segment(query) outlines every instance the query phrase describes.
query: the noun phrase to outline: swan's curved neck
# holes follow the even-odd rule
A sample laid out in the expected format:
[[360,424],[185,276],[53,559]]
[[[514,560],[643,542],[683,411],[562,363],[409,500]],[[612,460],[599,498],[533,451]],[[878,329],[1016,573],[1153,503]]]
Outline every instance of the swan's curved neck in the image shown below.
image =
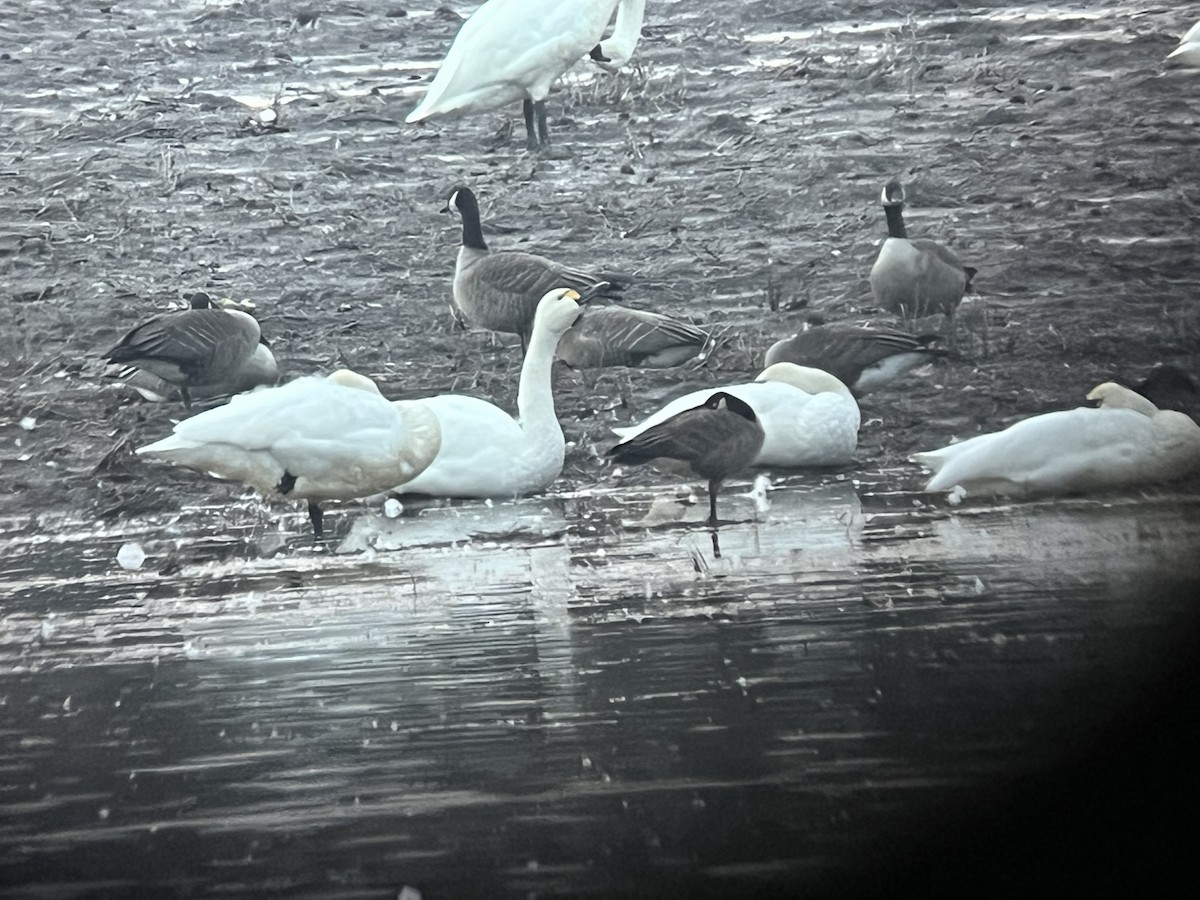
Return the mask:
[[892,238],[906,239],[907,237],[905,225],[903,217],[903,207],[900,203],[896,205],[889,205],[884,207],[888,229],[888,236]]
[[554,405],[552,386],[552,368],[558,336],[536,327],[536,322],[527,347],[520,375],[517,401],[518,421],[523,429],[550,427],[559,428]]
[[616,18],[613,31],[609,38],[603,42],[603,53],[615,61],[627,61],[632,55],[640,38],[644,18],[645,0],[621,0],[617,8]]
[[479,210],[477,202],[473,195],[460,195],[456,204],[462,216],[462,243],[464,247],[485,251],[488,249],[483,237]]

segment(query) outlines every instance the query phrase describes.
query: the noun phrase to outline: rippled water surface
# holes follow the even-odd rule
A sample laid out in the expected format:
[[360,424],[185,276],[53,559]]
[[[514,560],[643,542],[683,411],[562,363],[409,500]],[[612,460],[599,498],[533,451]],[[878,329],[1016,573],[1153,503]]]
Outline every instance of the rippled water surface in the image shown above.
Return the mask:
[[[82,887],[258,896],[281,889],[325,896],[388,896],[408,885],[428,896],[642,892],[690,883],[739,889],[777,879],[817,879],[878,846],[889,829],[1053,759],[1061,736],[1123,714],[1135,693],[1156,678],[1173,631],[1192,622],[1200,498],[1164,495],[947,509],[876,483],[833,477],[779,484],[765,513],[731,490],[727,512],[751,519],[720,530],[718,556],[707,529],[677,523],[704,507],[674,507],[675,488],[431,509],[394,519],[343,509],[341,552],[313,548],[304,533],[278,533],[278,510],[200,508],[136,534],[98,535],[77,524],[45,517],[42,529],[7,521],[0,586],[7,598],[0,624],[5,798],[3,882],[40,884],[35,896],[76,896]],[[115,552],[133,539],[149,554],[140,571],[121,570]],[[220,519],[242,515],[245,527],[220,541],[200,537]],[[662,527],[638,525],[655,501]]]

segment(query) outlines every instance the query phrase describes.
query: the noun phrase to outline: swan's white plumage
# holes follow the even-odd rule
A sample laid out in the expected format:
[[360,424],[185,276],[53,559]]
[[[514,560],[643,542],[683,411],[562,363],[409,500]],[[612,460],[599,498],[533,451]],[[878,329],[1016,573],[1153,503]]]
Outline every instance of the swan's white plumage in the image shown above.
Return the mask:
[[490,110],[520,100],[544,101],[554,81],[598,44],[619,0],[488,0],[461,26],[423,99],[405,120],[412,124],[437,115],[451,115]]
[[1181,39],[1180,44],[1166,58],[1167,64],[1186,68],[1200,68],[1200,22],[1196,22]]
[[422,471],[435,456],[441,442],[435,415],[417,402],[389,404],[368,378],[343,370],[325,378],[310,375],[277,387],[235,396],[228,404],[179,422],[169,437],[138,449],[138,454],[165,460],[251,485],[266,494],[277,493],[286,475],[295,478],[287,497],[312,501],[353,499],[377,493]]
[[641,35],[641,28],[644,17],[645,0],[622,0],[617,7],[615,24],[611,35],[600,43],[600,52],[606,61],[597,61],[601,67],[611,72],[615,72],[627,63],[635,51]]
[[754,464],[758,466],[777,466],[788,467],[841,465],[852,460],[856,449],[860,412],[854,397],[845,385],[825,371],[784,362],[767,366],[755,382],[716,387],[693,392],[672,401],[636,426],[613,429],[623,442],[684,411],[701,405],[715,392],[726,392],[748,403],[754,411],[765,433],[765,439]]
[[932,451],[914,454],[912,460],[928,467],[934,474],[925,487],[929,491],[945,491],[960,485],[968,494],[999,494],[1018,495],[1071,493],[1172,480],[1200,472],[1200,426],[1182,412],[1161,411],[1131,390],[1108,382],[1091,391],[1087,398],[1100,401],[1100,407],[1052,412],[1022,420],[1000,432],[984,434]]
[[392,486],[396,493],[424,494],[440,497],[508,498],[539,492],[549,487],[562,471],[566,443],[555,412],[551,382],[551,371],[557,342],[579,316],[578,293],[572,290],[557,289],[546,294],[539,303],[521,373],[516,418],[485,400],[451,393],[417,401],[437,416],[442,440],[441,449],[430,466],[414,478]]

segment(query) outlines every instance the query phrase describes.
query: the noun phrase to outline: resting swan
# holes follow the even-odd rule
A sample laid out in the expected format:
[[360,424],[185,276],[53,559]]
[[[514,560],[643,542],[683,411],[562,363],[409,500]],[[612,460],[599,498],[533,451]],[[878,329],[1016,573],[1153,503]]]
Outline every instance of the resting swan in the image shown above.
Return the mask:
[[1109,381],[1094,388],[1086,397],[1099,403],[1099,408],[1080,408],[1035,416],[1018,422],[1003,431],[981,435],[932,451],[914,454],[911,458],[935,473],[924,488],[928,491],[944,491],[959,486],[969,494],[999,494],[1016,495],[1071,493],[1174,480],[1200,471],[1200,426],[1184,413],[1159,409],[1141,395]]
[[692,392],[669,403],[638,425],[612,429],[625,441],[685,410],[698,407],[716,392],[725,392],[752,406],[765,434],[765,439],[754,461],[755,466],[799,467],[840,465],[851,461],[856,450],[860,413],[853,395],[841,381],[821,370],[783,362],[765,368],[755,382],[724,386]]
[[398,480],[391,485],[393,493],[455,498],[511,498],[546,490],[562,472],[566,444],[555,410],[550,376],[558,340],[580,316],[580,303],[588,297],[570,289],[555,289],[546,294],[538,305],[528,347],[521,370],[517,402],[517,418],[485,400],[463,395],[448,394],[417,401],[436,415],[441,429],[441,448],[430,466],[412,479]]
[[[643,0],[489,0],[467,19],[455,37],[423,99],[405,120],[411,124],[436,116],[460,115],[491,110],[522,99],[528,147],[533,150],[550,142],[544,103],[554,82],[587,53],[602,64],[611,65],[634,51],[645,6]],[[618,3],[621,7],[616,28],[607,42],[600,41]]]
[[441,441],[436,415],[417,401],[389,403],[369,378],[347,370],[338,370],[326,378],[310,375],[284,385],[235,396],[230,403],[178,422],[172,435],[136,450],[138,454],[168,461],[248,484],[265,494],[305,500],[316,539],[323,537],[322,501],[355,499],[376,494],[423,471],[437,455]]

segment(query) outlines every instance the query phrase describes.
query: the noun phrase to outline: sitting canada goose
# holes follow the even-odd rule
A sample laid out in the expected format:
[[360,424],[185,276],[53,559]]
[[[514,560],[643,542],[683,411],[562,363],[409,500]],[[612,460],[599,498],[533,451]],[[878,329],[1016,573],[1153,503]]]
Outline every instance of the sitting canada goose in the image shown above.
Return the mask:
[[453,282],[453,297],[456,306],[465,317],[478,327],[521,335],[523,349],[527,344],[536,309],[546,293],[554,288],[572,288],[579,292],[590,291],[603,283],[602,296],[619,296],[619,289],[599,276],[562,266],[543,256],[521,251],[491,252],[484,241],[477,198],[468,187],[458,187],[450,193],[444,210],[457,209],[462,217],[462,243],[457,257]]
[[1169,66],[1185,68],[1200,68],[1200,22],[1196,22],[1181,39],[1179,44],[1166,58],[1166,64]]
[[154,317],[131,330],[103,356],[112,363],[132,365],[178,389],[186,408],[190,409],[192,396],[213,396],[226,393],[234,393],[277,380],[278,371],[274,358],[262,337],[258,322],[250,315],[240,310],[214,307],[208,295],[199,292],[192,296],[190,310]]
[[884,387],[913,369],[948,355],[947,351],[930,346],[939,339],[937,335],[914,335],[900,330],[834,323],[810,327],[772,345],[765,354],[764,365],[769,366],[778,362],[790,362],[827,371],[848,386],[856,397]]
[[1016,423],[1001,432],[984,434],[932,451],[914,454],[911,458],[935,473],[924,488],[928,491],[944,491],[959,486],[968,494],[1026,495],[1072,493],[1179,479],[1200,471],[1200,425],[1182,413],[1158,409],[1144,397],[1110,381],[1095,387],[1086,397],[1099,403],[1099,408],[1084,407],[1034,416]]
[[716,498],[721,483],[729,476],[752,465],[764,442],[764,430],[750,405],[732,394],[717,390],[699,405],[674,414],[611,447],[606,454],[619,463],[637,464],[660,459],[684,462],[693,473],[708,480],[710,513],[708,525],[718,526]]
[[632,309],[618,305],[592,306],[560,340],[557,349],[557,357],[571,368],[581,369],[615,366],[654,368],[674,367],[696,357],[703,359],[712,348],[713,338],[709,333],[683,320],[656,313]]
[[[461,26],[423,99],[405,120],[411,124],[436,116],[460,115],[491,110],[522,99],[528,146],[532,150],[549,143],[545,104],[551,85],[586,54],[605,56],[604,47],[619,56],[626,50],[632,53],[645,5],[637,0],[488,0]],[[622,6],[617,28],[607,44],[598,44],[619,2]]]
[[391,489],[398,494],[417,494],[453,498],[511,498],[546,490],[561,473],[565,450],[564,437],[555,412],[551,376],[556,343],[580,315],[580,303],[589,298],[569,288],[550,290],[538,305],[528,349],[522,365],[517,400],[518,414],[516,418],[485,400],[451,393],[418,401],[437,416],[440,427],[442,446],[431,465],[413,478],[395,482]]
[[697,407],[718,391],[734,396],[752,407],[766,436],[753,462],[755,466],[806,467],[836,466],[851,462],[856,448],[861,413],[851,391],[838,379],[825,371],[784,362],[767,366],[754,382],[716,387],[693,392],[672,401],[638,425],[613,429],[625,442],[685,410]]
[[907,318],[915,318],[942,313],[946,315],[953,326],[954,313],[977,270],[963,265],[956,253],[931,239],[908,239],[903,217],[905,194],[901,181],[893,179],[883,189],[881,200],[887,220],[888,233],[870,273],[870,284],[876,303],[881,307]]
[[169,437],[137,449],[138,454],[165,460],[250,485],[265,494],[305,500],[316,539],[323,536],[321,501],[354,499],[379,493],[422,472],[437,455],[441,442],[437,416],[420,402],[387,402],[370,379],[348,370],[338,370],[326,378],[310,375],[282,385],[235,396],[229,403],[179,422]]
[[1194,415],[1200,408],[1200,386],[1193,375],[1177,366],[1169,364],[1156,363],[1136,388],[1136,392],[1152,402],[1159,409],[1172,410]]

